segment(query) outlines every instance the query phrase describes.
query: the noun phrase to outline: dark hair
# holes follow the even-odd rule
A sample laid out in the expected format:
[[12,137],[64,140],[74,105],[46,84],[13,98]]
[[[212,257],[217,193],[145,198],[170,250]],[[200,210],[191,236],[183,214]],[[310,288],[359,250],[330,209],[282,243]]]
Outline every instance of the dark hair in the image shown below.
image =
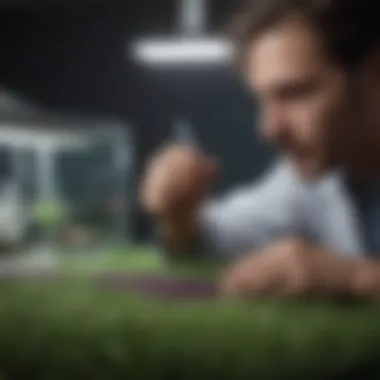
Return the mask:
[[379,49],[380,23],[378,17],[380,8],[377,0],[249,0],[244,3],[241,11],[233,21],[231,32],[231,36],[236,48],[236,58],[238,63],[242,63],[248,45],[256,37],[268,29],[293,17],[299,17],[314,28],[321,40],[324,48],[329,57],[337,64],[348,69],[359,65]]

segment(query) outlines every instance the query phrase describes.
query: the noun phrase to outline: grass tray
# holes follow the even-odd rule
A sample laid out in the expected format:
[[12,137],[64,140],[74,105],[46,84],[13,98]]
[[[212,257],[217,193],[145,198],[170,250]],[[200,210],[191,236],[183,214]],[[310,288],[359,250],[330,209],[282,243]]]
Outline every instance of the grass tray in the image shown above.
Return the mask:
[[77,379],[129,379],[133,380],[158,379],[244,379],[291,378],[340,379],[353,378],[380,379],[380,307],[376,304],[339,304],[316,302],[279,303],[265,302],[245,303],[220,299],[214,282],[221,267],[208,263],[169,263],[151,249],[138,249],[133,251],[81,259],[63,259],[55,271],[44,273],[22,273],[17,276],[4,276],[0,283],[0,379],[36,379],[40,380]]

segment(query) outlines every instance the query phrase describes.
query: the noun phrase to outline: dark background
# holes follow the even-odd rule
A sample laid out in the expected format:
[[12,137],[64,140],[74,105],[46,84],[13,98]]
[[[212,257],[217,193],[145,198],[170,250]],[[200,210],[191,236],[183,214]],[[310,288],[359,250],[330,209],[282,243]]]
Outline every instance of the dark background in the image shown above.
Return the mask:
[[[265,167],[271,154],[255,137],[254,128],[255,109],[252,101],[232,70],[215,67],[195,67],[191,68],[150,70],[139,66],[128,57],[127,46],[137,36],[174,33],[176,25],[175,20],[176,2],[171,0],[150,1],[142,0],[92,2],[82,1],[53,2],[33,1],[0,5],[0,84],[14,90],[46,108],[97,116],[115,117],[129,122],[135,132],[138,155],[137,164],[139,173],[150,153],[165,139],[170,136],[173,120],[178,116],[185,117],[192,122],[204,150],[220,157],[224,171],[217,190],[223,191],[234,185],[252,179]],[[212,31],[226,27],[231,12],[235,7],[233,1],[215,0],[210,2],[209,30]],[[140,238],[144,237],[149,229],[146,219],[136,211],[135,235]]]

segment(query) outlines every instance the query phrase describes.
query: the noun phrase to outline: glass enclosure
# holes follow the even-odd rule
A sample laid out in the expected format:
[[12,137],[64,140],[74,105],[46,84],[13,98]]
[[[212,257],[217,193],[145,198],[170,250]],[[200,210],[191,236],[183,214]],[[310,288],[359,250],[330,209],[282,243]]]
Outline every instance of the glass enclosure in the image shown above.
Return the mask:
[[124,242],[128,237],[130,221],[129,213],[133,182],[133,147],[129,132],[125,126],[117,126],[104,123],[98,127],[82,129],[78,128],[51,128],[39,129],[32,126],[25,128],[0,128],[0,241],[4,246],[4,250],[24,251],[45,248],[56,251],[89,252],[108,249]]

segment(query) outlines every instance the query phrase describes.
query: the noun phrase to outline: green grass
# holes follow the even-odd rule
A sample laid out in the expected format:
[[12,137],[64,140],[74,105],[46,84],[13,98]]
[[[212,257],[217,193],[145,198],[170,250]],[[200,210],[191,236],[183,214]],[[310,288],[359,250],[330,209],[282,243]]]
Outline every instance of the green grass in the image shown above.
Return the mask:
[[345,379],[351,376],[372,379],[380,379],[380,306],[367,304],[287,303],[262,302],[245,303],[222,300],[188,301],[152,299],[123,292],[114,292],[98,288],[91,282],[89,274],[103,270],[134,271],[180,276],[194,276],[200,271],[200,276],[213,275],[219,270],[200,262],[200,270],[195,264],[184,263],[169,265],[149,249],[141,249],[122,256],[116,252],[96,261],[65,259],[61,262],[62,273],[77,275],[48,285],[42,283],[8,282],[0,286],[0,378],[11,379],[66,380],[70,379],[109,380],[117,379],[146,380],[183,379],[187,380],[230,379],[297,379]]
[[109,271],[133,273],[157,273],[174,276],[199,277],[208,277],[217,275],[220,272],[222,265],[217,263],[204,260],[170,262],[154,248],[150,247],[131,248],[125,247],[103,253],[97,254],[92,257],[88,256],[82,256],[76,257],[72,255],[66,256],[62,256],[59,262],[59,269],[67,273],[75,274],[79,274],[80,276],[89,275],[100,272]]

